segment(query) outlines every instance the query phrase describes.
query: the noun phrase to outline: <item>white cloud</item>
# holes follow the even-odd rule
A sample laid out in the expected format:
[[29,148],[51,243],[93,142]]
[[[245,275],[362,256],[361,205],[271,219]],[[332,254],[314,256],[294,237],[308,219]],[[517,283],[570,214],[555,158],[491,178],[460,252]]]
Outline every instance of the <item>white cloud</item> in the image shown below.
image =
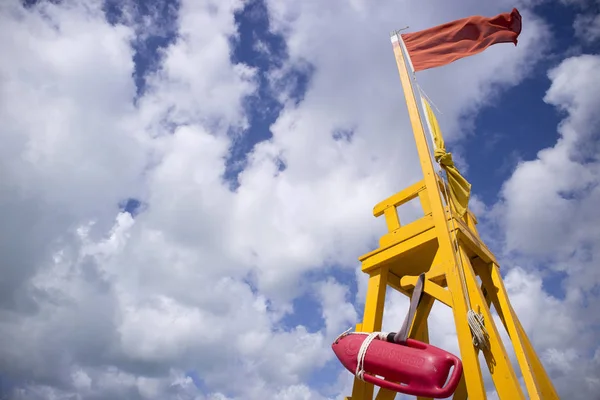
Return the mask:
[[563,257],[570,256],[576,248],[583,252],[586,245],[594,247],[597,234],[593,204],[597,203],[599,171],[597,154],[598,146],[598,125],[600,119],[595,111],[600,103],[598,88],[600,60],[599,56],[584,55],[567,59],[549,73],[552,84],[545,97],[545,101],[568,114],[559,127],[560,138],[554,147],[544,149],[539,152],[537,159],[520,163],[503,188],[504,204],[506,211],[507,248],[528,254]]
[[[357,320],[347,285],[332,278],[314,282],[307,277],[332,267],[357,268],[356,257],[367,251],[385,224],[371,216],[373,204],[419,178],[418,165],[387,31],[402,26],[397,15],[414,15],[411,25],[417,29],[477,12],[490,15],[509,10],[506,4],[481,7],[474,2],[449,6],[441,1],[430,9],[390,1],[375,9],[362,2],[343,3],[269,2],[273,29],[285,35],[290,58],[270,77],[275,88],[287,87],[281,79],[286,71],[311,65],[315,72],[303,102],[295,105],[286,89],[277,94],[286,107],[272,128],[273,138],[256,146],[239,178],[240,188],[231,192],[223,176],[232,141],[248,124],[243,99],[257,90],[256,70],[231,62],[229,37],[238,34],[233,15],[244,2],[182,1],[177,21],[178,38],[162,52],[159,69],[147,77],[146,93],[136,102],[132,42],[147,33],[148,19],[132,27],[107,24],[99,1],[43,3],[26,12],[16,0],[0,4],[0,46],[9,57],[0,60],[0,114],[3,144],[0,150],[0,214],[0,250],[4,280],[0,281],[0,367],[17,386],[15,398],[164,399],[325,399],[306,383],[311,373],[333,359],[330,340]],[[548,33],[542,23],[524,10],[527,27],[518,47],[498,46],[481,55],[422,76],[421,82],[441,110],[449,139],[460,137],[460,118],[474,112],[498,86],[518,84],[542,49],[538,43]],[[313,333],[300,325],[286,331],[280,321],[292,308],[292,299],[309,292],[320,303],[323,328]],[[449,349],[456,349],[448,312],[435,312],[433,341]],[[130,197],[140,198],[149,206],[135,219],[118,211],[117,204]],[[398,326],[408,302],[392,300],[385,321],[392,326]],[[335,130],[352,131],[351,141],[333,140]],[[364,273],[359,280],[358,303],[364,296]],[[332,389],[348,385],[343,373]],[[198,373],[199,388],[187,374],[190,370]],[[549,101],[566,103],[550,90]]]
[[577,16],[573,25],[574,30],[576,35],[583,41],[591,44],[600,39],[600,14],[591,14],[581,14]]
[[[540,151],[535,160],[521,162],[502,189],[503,200],[495,206],[495,214],[504,230],[506,249],[512,257],[513,261],[527,268],[529,272],[518,269],[509,271],[506,281],[517,311],[546,365],[553,375],[557,388],[563,393],[570,393],[571,398],[588,398],[598,391],[598,364],[592,357],[598,346],[599,335],[596,327],[599,321],[593,305],[598,301],[597,289],[600,279],[595,261],[600,256],[599,215],[595,209],[600,199],[600,166],[598,158],[598,128],[600,121],[596,111],[600,105],[600,57],[595,54],[568,58],[548,73],[552,82],[544,100],[566,114],[558,129],[560,137],[554,146]],[[548,275],[549,270],[562,271],[566,276],[562,283],[566,298],[561,300],[548,295],[541,286],[541,277]],[[540,272],[535,272],[541,263],[543,267]],[[541,308],[549,311],[540,313]]]

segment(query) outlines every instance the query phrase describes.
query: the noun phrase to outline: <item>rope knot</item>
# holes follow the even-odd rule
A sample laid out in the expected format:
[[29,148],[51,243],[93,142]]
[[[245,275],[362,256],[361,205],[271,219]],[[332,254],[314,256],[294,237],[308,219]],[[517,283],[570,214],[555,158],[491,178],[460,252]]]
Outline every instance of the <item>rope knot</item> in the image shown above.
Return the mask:
[[447,168],[451,168],[455,166],[453,161],[452,154],[453,153],[447,152],[443,149],[437,148],[434,151],[434,157],[436,161],[437,162],[443,167]]

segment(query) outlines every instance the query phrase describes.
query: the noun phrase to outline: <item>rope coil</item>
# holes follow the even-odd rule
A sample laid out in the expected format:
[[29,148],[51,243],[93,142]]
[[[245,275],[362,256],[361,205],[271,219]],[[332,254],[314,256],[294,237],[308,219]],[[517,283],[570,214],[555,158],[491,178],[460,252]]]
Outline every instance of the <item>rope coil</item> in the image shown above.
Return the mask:
[[[477,348],[481,350],[489,348],[489,336],[485,327],[483,315],[475,312],[472,308],[469,294],[466,282],[464,267],[459,249],[458,240],[456,236],[456,227],[454,223],[454,218],[450,218],[452,227],[453,254],[455,258],[455,263],[459,264],[459,275],[461,283],[466,300],[468,310],[467,315],[467,319],[473,338],[473,343]],[[446,199],[450,199],[445,182],[444,180],[443,189]],[[438,174],[441,174],[442,167],[438,163]],[[447,203],[450,205],[448,200]]]

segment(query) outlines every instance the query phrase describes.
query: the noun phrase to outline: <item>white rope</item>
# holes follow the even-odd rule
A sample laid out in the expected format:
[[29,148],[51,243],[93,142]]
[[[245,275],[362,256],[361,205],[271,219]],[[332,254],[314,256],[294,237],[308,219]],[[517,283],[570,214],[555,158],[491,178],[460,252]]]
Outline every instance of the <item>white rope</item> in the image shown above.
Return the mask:
[[[452,240],[454,261],[459,267],[459,276],[467,304],[468,309],[467,318],[468,323],[473,336],[473,344],[481,350],[488,347],[488,342],[489,336],[484,325],[484,319],[482,314],[473,311],[467,286],[464,267],[462,260],[462,255],[460,254],[454,218],[450,218],[452,229]],[[440,176],[443,169],[446,175],[446,180],[441,177],[443,182],[443,190],[445,195],[446,203],[451,211],[451,198],[448,191],[446,182],[448,179],[446,170],[437,162],[438,173]],[[439,113],[441,112],[417,82],[416,84],[417,88],[422,95],[432,104]],[[432,137],[432,144],[435,150],[435,142]],[[430,131],[430,135],[433,136],[428,122],[427,124]]]
[[421,94],[425,97],[430,104],[434,106],[434,107],[438,112],[439,114],[443,114],[439,108],[437,106],[430,98],[426,93],[424,89],[420,86],[416,80],[415,81],[417,88]]
[[[482,315],[472,310],[468,289],[466,285],[466,281],[462,256],[459,251],[458,241],[456,235],[456,229],[453,218],[450,218],[453,232],[452,238],[454,247],[453,252],[455,264],[459,264],[459,273],[461,282],[466,299],[468,309],[467,318],[473,337],[473,344],[480,349],[488,347],[488,342],[489,336],[484,325],[484,319]],[[411,76],[418,90],[434,107],[441,115],[442,113],[437,106],[429,97],[418,83],[416,79],[416,75],[410,57],[403,41],[396,31],[397,36],[402,48],[405,52],[411,67]],[[444,181],[443,186],[449,208],[450,208],[450,198]],[[441,165],[438,163],[439,172],[441,172]],[[429,129],[432,135],[431,126]],[[434,147],[436,143],[432,143]]]
[[351,332],[353,328],[351,327],[339,335],[338,336],[335,340],[334,343],[336,343],[343,337],[351,333]]
[[364,369],[364,363],[367,351],[369,347],[373,340],[377,339],[381,340],[385,340],[390,333],[384,332],[375,332],[371,333],[361,332],[349,332],[353,329],[350,328],[338,336],[335,341],[337,343],[343,336],[354,334],[367,335],[361,346],[357,355],[357,365],[355,375],[360,380],[364,381],[364,373],[366,372]]
[[483,315],[479,314],[475,312],[471,309],[469,309],[467,315],[470,328],[473,335],[473,344],[478,348],[482,350],[489,347],[489,336],[484,325],[484,320]]
[[378,339],[383,340],[387,337],[387,333],[379,332],[375,332],[370,334],[369,334],[362,344],[359,350],[357,357],[357,366],[355,374],[357,378],[364,381],[364,372],[365,374],[364,366],[364,362],[367,350],[369,346],[374,339]]
[[[483,315],[475,312],[472,308],[469,294],[466,282],[464,267],[462,260],[462,256],[459,251],[458,240],[456,236],[456,227],[454,223],[454,218],[450,218],[453,233],[452,238],[454,248],[453,249],[455,261],[459,264],[459,275],[463,290],[465,294],[468,310],[467,315],[467,319],[473,338],[473,343],[478,349],[483,350],[484,348],[488,348],[488,342],[489,336],[485,327]],[[446,184],[444,181],[443,188],[446,199],[450,199]],[[441,167],[438,163],[439,172],[441,172]],[[450,209],[450,201],[447,201],[449,207]],[[446,180],[447,178],[447,171],[446,173]]]

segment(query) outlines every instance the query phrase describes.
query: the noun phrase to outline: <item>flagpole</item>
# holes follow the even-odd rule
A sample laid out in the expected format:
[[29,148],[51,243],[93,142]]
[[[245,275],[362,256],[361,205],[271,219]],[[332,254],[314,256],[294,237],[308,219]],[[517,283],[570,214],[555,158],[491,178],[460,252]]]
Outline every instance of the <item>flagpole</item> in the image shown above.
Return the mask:
[[[409,118],[411,123],[429,200],[439,246],[437,251],[436,262],[447,266],[452,265],[445,277],[452,297],[456,328],[458,337],[473,337],[466,316],[471,306],[460,289],[461,281],[457,258],[442,197],[426,137],[424,124],[419,109],[407,61],[412,65],[408,52],[404,53],[404,43],[399,33],[394,31],[391,35],[391,40],[408,110]],[[469,375],[465,380],[469,397],[485,399],[485,391],[477,356],[471,343],[458,340],[463,363],[467,368],[473,370],[473,375]]]
[[[400,31],[394,31],[391,36],[396,35],[402,51],[409,73],[410,80],[411,84],[411,92],[417,101],[416,100],[417,108],[421,116],[421,119],[425,121],[424,126],[429,134],[429,139],[431,140],[429,143],[430,147],[428,148],[431,159],[434,160],[435,141],[433,135],[425,109],[423,105],[423,101],[420,95],[417,97],[419,90],[415,90],[420,89],[415,77],[414,76],[415,71],[408,51],[404,42],[402,38],[398,33]],[[412,82],[416,82],[417,87],[415,88],[412,84]],[[393,37],[392,40],[393,43]]]
[[434,214],[439,213],[443,216],[445,212],[440,192],[438,188],[436,174],[431,156],[432,152],[427,141],[424,124],[415,92],[409,69],[413,71],[412,64],[401,37],[396,31],[391,34],[391,40],[404,93],[410,120],[413,131],[421,166],[424,176],[425,183],[429,188],[434,189],[429,191],[431,199],[432,210]]

